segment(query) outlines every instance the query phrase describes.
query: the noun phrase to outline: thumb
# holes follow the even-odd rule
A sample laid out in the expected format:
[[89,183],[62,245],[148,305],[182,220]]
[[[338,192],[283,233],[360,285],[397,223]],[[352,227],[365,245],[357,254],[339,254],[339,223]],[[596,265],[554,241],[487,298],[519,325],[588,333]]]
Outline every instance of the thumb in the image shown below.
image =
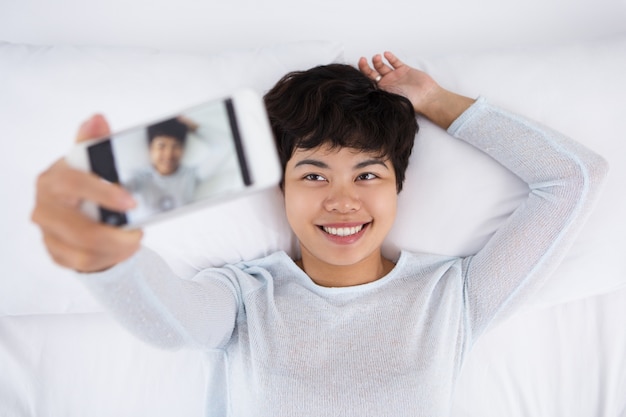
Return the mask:
[[95,114],[81,125],[76,136],[76,142],[80,142],[85,141],[90,139],[94,139],[110,135],[110,128],[108,123],[102,114]]

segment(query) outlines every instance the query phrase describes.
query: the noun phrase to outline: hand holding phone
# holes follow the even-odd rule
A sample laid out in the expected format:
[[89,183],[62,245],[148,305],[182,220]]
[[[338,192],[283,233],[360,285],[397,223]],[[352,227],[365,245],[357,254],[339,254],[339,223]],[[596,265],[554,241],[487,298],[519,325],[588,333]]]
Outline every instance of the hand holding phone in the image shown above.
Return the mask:
[[[80,213],[81,201],[89,200],[110,210],[125,211],[135,206],[133,198],[128,192],[118,185],[105,182],[91,173],[80,171],[72,168],[61,158],[38,177],[36,193],[36,203],[31,215],[32,221],[40,227],[45,245],[52,259],[60,265],[82,272],[93,272],[106,269],[126,259],[136,252],[140,246],[142,235],[141,230],[127,230],[111,227],[91,220]],[[109,134],[108,122],[101,116],[96,114],[80,127],[76,139],[77,143]]]
[[278,184],[281,174],[280,166],[262,99],[251,91],[243,90],[228,97],[203,104],[135,128],[104,137],[94,141],[79,143],[66,158],[69,164],[81,170],[93,172],[109,182],[119,184],[129,191],[138,203],[134,209],[126,211],[111,210],[86,199],[82,210],[93,219],[116,226],[137,227],[189,210]]

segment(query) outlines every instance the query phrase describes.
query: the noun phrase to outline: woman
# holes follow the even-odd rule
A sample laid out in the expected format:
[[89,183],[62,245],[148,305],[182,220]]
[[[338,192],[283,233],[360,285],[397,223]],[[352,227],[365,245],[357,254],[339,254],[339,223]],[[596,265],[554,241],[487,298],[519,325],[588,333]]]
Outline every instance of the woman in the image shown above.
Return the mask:
[[[288,220],[299,241],[302,258],[293,260],[281,252],[258,260],[202,271],[192,280],[178,280],[157,255],[140,247],[141,232],[120,230],[92,223],[79,215],[78,204],[84,197],[115,210],[126,210],[134,204],[123,190],[72,170],[59,161],[40,177],[33,220],[40,225],[49,252],[59,264],[87,273],[80,278],[123,323],[142,338],[165,347],[190,346],[223,351],[228,365],[229,412],[234,416],[299,415],[446,416],[455,384],[464,360],[475,341],[494,320],[504,317],[539,286],[560,261],[593,205],[606,172],[604,159],[557,133],[492,106],[482,99],[474,100],[443,89],[429,75],[405,65],[391,53],[373,58],[373,68],[362,58],[358,69],[334,64],[286,75],[265,97],[284,168],[283,189]],[[400,191],[416,127],[415,113],[423,115],[455,136],[483,150],[529,184],[529,196],[477,254],[464,258],[402,252],[398,259],[384,259],[380,248],[394,220],[397,195]],[[103,118],[97,115],[79,129],[79,141],[108,132]]]

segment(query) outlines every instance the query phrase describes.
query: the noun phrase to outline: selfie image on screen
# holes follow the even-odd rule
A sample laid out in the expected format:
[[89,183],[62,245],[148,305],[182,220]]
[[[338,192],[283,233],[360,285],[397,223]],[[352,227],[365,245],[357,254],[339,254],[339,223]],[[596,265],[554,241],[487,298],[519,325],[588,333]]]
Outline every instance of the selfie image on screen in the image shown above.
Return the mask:
[[242,187],[243,183],[234,140],[226,106],[224,102],[217,102],[179,114],[175,117],[155,123],[144,129],[129,131],[113,136],[112,145],[120,183],[132,193],[137,202],[137,208],[126,213],[129,224],[137,223],[155,214],[161,213],[194,202]]

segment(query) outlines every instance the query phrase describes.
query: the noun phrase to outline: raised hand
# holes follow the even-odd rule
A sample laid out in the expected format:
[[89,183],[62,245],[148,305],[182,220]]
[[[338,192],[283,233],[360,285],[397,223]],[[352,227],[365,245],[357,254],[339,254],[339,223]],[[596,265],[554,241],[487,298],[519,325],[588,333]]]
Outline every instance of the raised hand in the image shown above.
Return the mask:
[[391,52],[386,52],[382,55],[378,54],[372,58],[372,67],[368,63],[367,59],[363,57],[359,59],[358,66],[361,72],[376,82],[381,89],[405,96],[410,100],[417,114],[421,114],[443,128],[447,128],[456,118],[472,104],[474,100],[451,92],[443,88],[428,74],[405,64]]

